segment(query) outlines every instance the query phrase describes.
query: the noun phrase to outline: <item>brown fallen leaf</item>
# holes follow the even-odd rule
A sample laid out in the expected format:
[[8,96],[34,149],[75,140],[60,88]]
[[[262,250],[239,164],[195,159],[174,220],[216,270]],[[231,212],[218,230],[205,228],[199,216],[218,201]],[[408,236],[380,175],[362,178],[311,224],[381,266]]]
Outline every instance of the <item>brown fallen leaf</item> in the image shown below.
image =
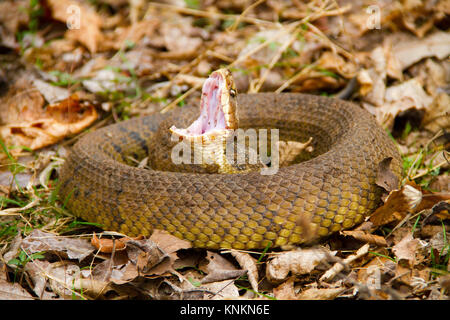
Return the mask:
[[53,292],[65,299],[84,299],[88,296],[93,297],[98,297],[112,290],[111,286],[106,282],[90,278],[84,278],[78,265],[65,261],[60,262],[56,262],[49,265],[46,269],[44,275],[48,277],[50,286]]
[[33,300],[33,296],[29,293],[18,283],[11,283],[3,279],[0,279],[0,300]]
[[11,1],[2,1],[0,4],[0,23],[3,27],[0,30],[0,45],[15,49],[19,47],[15,36],[19,30],[20,26],[28,26],[30,17],[27,11],[29,7],[29,2],[25,0],[17,0]]
[[450,219],[450,200],[446,200],[448,201],[442,201],[433,206],[432,211],[433,214],[442,220]]
[[273,293],[275,298],[278,300],[296,300],[298,299],[296,293],[295,295],[294,286],[294,282],[295,278],[293,277],[289,277],[289,278],[278,286],[273,289]]
[[377,185],[383,188],[388,192],[392,191],[393,190],[398,189],[399,183],[399,178],[394,174],[390,168],[390,165],[393,158],[389,157],[384,159],[378,164],[376,182]]
[[98,238],[96,234],[94,233],[91,239],[91,244],[100,252],[106,253],[110,253],[114,251],[120,251],[125,249],[126,247],[126,240],[122,240],[122,238],[118,239]]
[[408,233],[400,242],[393,246],[392,250],[395,255],[399,261],[402,260],[407,260],[410,266],[413,266],[415,262],[416,252],[417,249],[419,244],[419,240],[414,238],[412,234],[413,233]]
[[409,37],[400,41],[394,41],[393,52],[400,64],[403,70],[408,67],[426,57],[436,57],[439,59],[445,59],[450,53],[450,35],[445,32],[436,32],[422,39],[418,39],[414,37]]
[[376,226],[378,226],[401,220],[410,212],[419,205],[422,200],[422,193],[411,185],[407,184],[399,190],[395,190],[391,191],[385,200],[384,204],[375,210],[375,211],[370,217],[370,221]]
[[207,251],[206,261],[199,266],[199,269],[206,273],[208,275],[201,279],[201,283],[207,283],[237,278],[247,273],[247,270],[238,269],[235,265],[226,259],[221,255],[217,253],[211,251]]
[[142,235],[137,237],[129,238],[131,237],[124,237],[116,239],[104,238],[98,238],[96,234],[97,233],[94,233],[91,239],[91,243],[99,252],[106,253],[110,253],[114,251],[120,251],[125,249],[128,241],[135,240],[141,240],[145,238]]
[[51,233],[44,232],[38,229],[34,229],[30,234],[21,241],[20,247],[29,254],[43,251],[48,252],[52,252],[59,255],[66,256],[70,259],[76,259],[81,261],[94,252],[95,248],[85,239],[75,239],[61,236],[57,236]]
[[136,267],[139,273],[147,274],[153,267],[157,265],[161,262],[168,257],[167,253],[160,248],[156,243],[150,240],[146,239],[139,240],[131,240],[127,241],[127,254],[130,260]]
[[60,21],[65,24],[70,24],[70,28],[66,32],[66,38],[78,41],[88,48],[91,53],[95,53],[101,46],[104,37],[101,31],[102,19],[92,7],[84,3],[72,0],[47,0],[46,2],[51,12],[51,16],[56,20]]
[[450,129],[450,96],[444,92],[440,92],[435,96],[433,101],[429,108],[425,114],[422,120],[422,126],[431,132],[437,132],[443,129]]
[[312,150],[311,142],[313,140],[311,136],[307,142],[303,143],[296,141],[278,141],[279,163],[280,166],[285,166],[291,164],[301,153],[305,151],[310,153]]
[[212,293],[205,294],[206,299],[215,300],[224,300],[235,299],[239,298],[239,290],[237,286],[229,280],[220,281],[204,284],[199,288],[204,289]]
[[247,276],[251,285],[253,290],[257,292],[259,291],[258,288],[258,279],[259,279],[258,275],[257,260],[255,259],[247,253],[240,252],[235,250],[231,250],[230,252],[231,254],[236,260],[242,268],[242,269],[247,271]]
[[321,276],[319,280],[321,282],[328,282],[332,280],[349,264],[355,260],[367,254],[369,250],[369,244],[365,244],[360,249],[359,248],[355,254],[351,255],[342,261],[337,263],[336,263]]
[[378,256],[374,258],[357,271],[357,282],[363,284],[370,290],[380,290],[383,283],[383,279],[388,279],[393,277],[395,273],[396,263],[386,257]]
[[336,253],[322,247],[315,248],[299,249],[278,254],[270,260],[268,262],[266,268],[266,275],[269,281],[276,283],[282,281],[288,277],[289,273],[296,275],[302,275],[310,272],[321,263],[329,261]]
[[426,93],[421,84],[417,79],[413,78],[397,85],[391,86],[386,89],[383,102],[375,109],[375,113],[378,123],[382,125],[385,128],[392,129],[396,115],[411,109],[415,109],[421,112],[425,112],[430,109],[433,98]]
[[4,123],[0,127],[0,137],[5,141],[7,145],[18,145],[27,147],[34,150],[53,144],[70,134],[74,134],[79,132],[94,122],[98,116],[94,106],[88,103],[82,103],[76,94],[53,105],[44,106],[44,99],[40,92],[25,79],[21,79],[14,84],[5,96],[0,99],[0,120]]
[[432,181],[429,187],[430,189],[431,190],[439,192],[448,193],[450,193],[450,175],[441,175],[432,180]]
[[340,287],[336,288],[313,288],[307,289],[298,294],[297,297],[298,300],[333,300],[346,290],[348,290],[344,287]]
[[345,236],[350,236],[356,239],[357,240],[365,242],[370,244],[374,244],[378,246],[383,246],[381,247],[387,246],[387,243],[385,238],[381,236],[375,235],[369,233],[364,231],[354,230],[345,230],[347,231],[342,231],[339,233]]
[[188,249],[192,247],[192,244],[188,241],[180,239],[174,236],[163,230],[155,229],[152,234],[149,240],[150,240],[156,243],[160,249],[164,251],[168,255],[169,259],[165,259],[147,272],[147,274],[157,275],[161,275],[169,272],[169,273],[174,271],[173,267],[174,263],[178,258],[177,251],[181,249]]

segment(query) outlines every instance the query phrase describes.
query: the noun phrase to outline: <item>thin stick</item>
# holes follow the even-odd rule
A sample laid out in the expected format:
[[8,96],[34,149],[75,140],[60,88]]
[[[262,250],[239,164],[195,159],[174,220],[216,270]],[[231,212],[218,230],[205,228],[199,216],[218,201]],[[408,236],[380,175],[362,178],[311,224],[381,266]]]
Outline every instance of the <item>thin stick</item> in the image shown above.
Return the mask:
[[227,31],[233,31],[236,29],[240,22],[248,12],[263,2],[267,1],[265,0],[258,0],[245,9],[237,18],[233,24],[233,25],[229,27]]
[[258,25],[273,26],[279,24],[274,22],[254,18],[231,14],[225,14],[214,12],[210,12],[199,10],[188,8],[181,7],[160,3],[150,2],[149,5],[151,7],[159,7],[169,9],[179,13],[195,16],[203,17],[208,18],[214,18],[223,20],[238,19],[240,18],[243,21],[254,24]]

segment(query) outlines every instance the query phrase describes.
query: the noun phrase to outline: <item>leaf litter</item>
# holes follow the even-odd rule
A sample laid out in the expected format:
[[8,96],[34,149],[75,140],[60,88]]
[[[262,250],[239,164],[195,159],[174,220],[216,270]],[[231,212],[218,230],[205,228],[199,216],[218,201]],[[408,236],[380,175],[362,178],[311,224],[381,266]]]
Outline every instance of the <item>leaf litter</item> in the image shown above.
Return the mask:
[[[375,2],[379,9],[379,29],[367,9],[372,1],[257,1],[252,4],[236,1],[164,1],[160,2],[120,1],[20,1],[0,2],[0,135],[2,143],[0,182],[0,296],[5,299],[396,299],[449,299],[449,216],[450,198],[449,167],[449,107],[448,82],[450,78],[448,20],[448,8],[443,1]],[[382,204],[361,226],[335,234],[321,245],[280,251],[246,252],[235,250],[211,251],[193,249],[189,243],[158,230],[148,239],[132,239],[116,233],[102,232],[95,226],[73,219],[64,207],[64,199],[57,199],[57,169],[71,144],[87,129],[93,130],[111,123],[188,104],[198,104],[201,85],[210,72],[222,66],[230,67],[240,92],[281,91],[302,92],[349,98],[373,114],[381,125],[391,133],[401,153],[405,172],[401,182],[389,170],[389,159],[380,162],[376,183],[385,191]],[[300,143],[282,142],[283,160],[289,164],[299,153],[312,151],[311,140]],[[74,11],[67,10],[69,6],[78,9],[82,19],[77,29]]]

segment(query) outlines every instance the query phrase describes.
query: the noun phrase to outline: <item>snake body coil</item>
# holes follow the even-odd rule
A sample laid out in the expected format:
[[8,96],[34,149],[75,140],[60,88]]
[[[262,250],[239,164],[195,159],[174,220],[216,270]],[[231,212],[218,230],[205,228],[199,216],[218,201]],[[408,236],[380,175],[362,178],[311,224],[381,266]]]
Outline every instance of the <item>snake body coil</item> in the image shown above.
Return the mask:
[[129,120],[100,129],[81,138],[75,145],[61,171],[60,195],[70,211],[88,221],[100,223],[106,229],[119,231],[129,235],[149,235],[155,228],[164,229],[177,237],[191,241],[195,247],[212,248],[262,249],[268,245],[277,246],[303,243],[358,224],[379,205],[381,190],[375,183],[378,163],[388,157],[393,157],[391,168],[396,175],[401,175],[401,160],[395,146],[369,113],[349,102],[323,97],[300,94],[257,93],[259,94],[238,96],[238,108],[240,128],[278,128],[281,140],[305,141],[313,137],[313,159],[281,168],[275,175],[261,175],[259,171],[240,174],[207,174],[148,170],[126,165],[129,157],[144,158],[154,142],[152,138],[162,121],[171,118],[176,126],[183,126],[195,119],[194,112],[185,112],[184,108],[165,114],[160,114]]

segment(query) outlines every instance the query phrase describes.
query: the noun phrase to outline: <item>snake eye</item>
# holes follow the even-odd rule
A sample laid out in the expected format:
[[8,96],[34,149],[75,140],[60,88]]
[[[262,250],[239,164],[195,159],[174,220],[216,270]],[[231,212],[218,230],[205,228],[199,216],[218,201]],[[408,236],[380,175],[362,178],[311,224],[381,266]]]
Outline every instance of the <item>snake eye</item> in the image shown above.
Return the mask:
[[234,89],[230,89],[230,93],[231,97],[235,97],[236,95],[236,91]]

